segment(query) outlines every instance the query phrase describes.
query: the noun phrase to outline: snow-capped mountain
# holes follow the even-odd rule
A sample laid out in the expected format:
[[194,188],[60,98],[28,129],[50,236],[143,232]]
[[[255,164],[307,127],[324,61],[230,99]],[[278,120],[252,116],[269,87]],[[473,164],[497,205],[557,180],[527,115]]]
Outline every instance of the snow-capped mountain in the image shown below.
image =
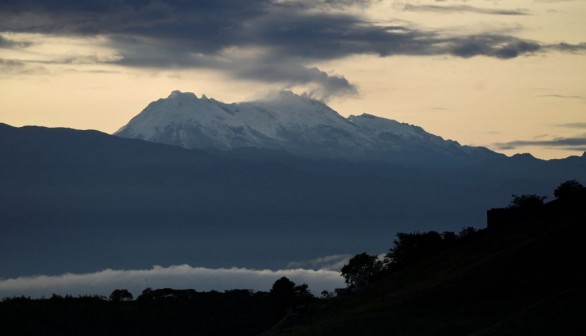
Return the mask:
[[415,154],[461,156],[476,154],[489,155],[493,153],[483,148],[467,147],[428,133],[419,127],[367,114],[345,118],[322,102],[284,91],[262,100],[247,102],[228,104],[203,96],[199,99],[195,94],[173,91],[167,98],[158,100],[150,104],[127,124],[114,134],[118,136],[180,146],[186,148],[221,150],[230,150],[249,147],[263,149],[283,150],[296,155],[313,157],[360,158],[373,158],[382,159],[391,154]]

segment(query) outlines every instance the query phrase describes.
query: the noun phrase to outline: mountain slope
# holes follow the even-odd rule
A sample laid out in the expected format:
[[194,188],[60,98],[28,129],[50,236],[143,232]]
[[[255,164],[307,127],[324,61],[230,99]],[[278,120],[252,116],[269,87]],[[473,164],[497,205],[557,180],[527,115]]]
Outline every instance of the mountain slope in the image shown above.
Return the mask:
[[483,148],[466,147],[430,134],[418,127],[366,114],[345,118],[321,102],[287,92],[282,92],[262,100],[250,102],[227,104],[205,97],[198,98],[192,93],[173,92],[165,99],[160,99],[150,104],[114,135],[129,138],[136,138],[154,142],[176,145],[186,148],[229,150],[250,147],[262,149],[282,150],[306,157],[319,157],[388,160],[407,160],[449,158],[456,160],[460,158],[492,158],[498,155]]
[[361,251],[379,253],[385,250],[397,231],[434,230],[459,230],[463,227],[484,225],[484,208],[506,204],[511,193],[531,193],[546,194],[562,181],[570,179],[586,180],[586,157],[548,162],[539,160],[495,159],[472,165],[447,168],[438,165],[416,166],[391,162],[305,159],[277,152],[270,157],[265,149],[258,152],[243,149],[240,156],[217,154],[107,135],[99,132],[35,127],[16,128],[0,124],[0,205],[0,253],[7,258],[0,258],[0,277],[71,272],[91,272],[107,268],[149,268],[154,265],[190,264],[194,266],[227,267],[283,268],[290,262]]
[[586,267],[581,257],[586,253],[582,238],[586,232],[586,198],[571,206],[570,214],[558,213],[543,222],[517,226],[512,225],[504,230],[483,230],[464,243],[425,260],[398,271],[354,296],[336,299],[314,308],[306,319],[284,321],[267,334],[285,335],[455,335],[581,335],[586,327],[583,315],[586,311],[583,302],[586,297]]

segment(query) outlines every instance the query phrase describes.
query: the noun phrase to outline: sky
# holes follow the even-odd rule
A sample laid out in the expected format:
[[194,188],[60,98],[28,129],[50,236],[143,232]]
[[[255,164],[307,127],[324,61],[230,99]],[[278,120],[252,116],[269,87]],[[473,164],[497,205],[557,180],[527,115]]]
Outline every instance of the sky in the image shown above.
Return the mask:
[[546,159],[582,154],[586,147],[586,0],[430,0],[408,1],[380,0],[174,0],[85,0],[2,0],[0,4],[0,121],[14,126],[34,125],[98,130],[112,134],[152,101],[168,96],[172,90],[192,92],[226,102],[248,101],[274,90],[289,90],[325,101],[343,116],[368,113],[420,126],[432,133],[468,145],[484,146],[508,155],[527,152]]

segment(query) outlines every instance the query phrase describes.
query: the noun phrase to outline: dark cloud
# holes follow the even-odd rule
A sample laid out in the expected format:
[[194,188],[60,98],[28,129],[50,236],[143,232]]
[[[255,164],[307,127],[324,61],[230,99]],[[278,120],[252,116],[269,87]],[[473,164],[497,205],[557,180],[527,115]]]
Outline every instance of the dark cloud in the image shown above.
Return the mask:
[[28,47],[32,45],[32,42],[28,41],[17,41],[10,39],[8,39],[0,35],[0,49],[4,48],[9,49],[17,49],[24,48]]
[[586,122],[576,122],[572,123],[567,123],[556,125],[559,127],[567,128],[582,129],[586,129]]
[[541,45],[534,41],[525,40],[511,36],[506,35],[484,34],[455,38],[446,38],[445,44],[448,48],[449,54],[461,57],[486,56],[504,59],[514,58],[524,54],[534,53],[542,49]]
[[0,59],[0,74],[9,74],[9,73],[22,71],[25,67],[24,63],[19,61],[6,59]]
[[26,75],[43,74],[47,73],[46,69],[41,66],[37,65],[32,65],[28,63],[17,60],[8,59],[4,59],[0,58],[0,77],[7,77],[15,75]]
[[[293,61],[301,63],[336,59],[358,54],[373,54],[381,56],[404,55],[451,55],[461,57],[485,56],[501,58],[512,58],[527,53],[538,51],[541,47],[538,43],[507,35],[489,34],[481,34],[465,36],[445,36],[399,26],[375,26],[350,15],[296,12],[292,13],[278,10],[258,18],[238,31],[231,34],[225,34],[224,38],[214,42],[217,46],[200,48],[197,42],[199,37],[188,38],[179,34],[164,38],[159,31],[156,36],[115,36],[111,40],[125,57],[125,64],[130,65],[172,66],[193,64],[198,65],[201,55],[215,55],[226,48],[233,47],[263,49],[266,53],[265,58],[278,62]],[[127,54],[134,49],[140,51]]]
[[26,64],[20,61],[7,59],[1,59],[0,57],[0,66],[13,67],[21,67],[25,65]]
[[[397,26],[377,26],[350,15],[319,13],[291,9],[267,0],[238,1],[232,0],[187,2],[183,1],[166,1],[136,2],[119,0],[80,2],[63,1],[35,2],[23,1],[4,1],[0,6],[0,11],[4,20],[0,21],[0,30],[20,32],[39,32],[68,35],[103,35],[134,44],[141,43],[154,48],[164,47],[196,53],[215,54],[227,47],[240,46],[258,46],[272,49],[280,56],[292,54],[299,57],[318,59],[330,59],[358,53],[374,53],[382,55],[407,54],[451,53],[449,49],[436,47],[438,43],[443,43],[445,39],[436,40],[432,34]],[[335,4],[368,3],[369,1],[322,1],[317,3]],[[485,39],[485,43],[502,42]],[[39,20],[25,20],[32,16]],[[460,38],[455,38],[452,42],[459,42]],[[495,48],[494,44],[487,49]]]
[[547,98],[561,100],[570,100],[577,101],[581,103],[586,103],[586,96],[576,95],[572,95],[552,94],[543,94],[545,95],[540,95],[537,97],[543,98]]
[[382,0],[281,0],[274,3],[282,6],[292,8],[290,7],[297,8],[307,9],[318,8],[336,8],[340,9],[352,6],[363,7],[369,6],[374,2],[378,2]]
[[32,0],[12,1],[8,0],[0,2],[0,31],[25,32],[32,32],[63,35],[89,35],[124,36],[142,38],[145,43],[164,39],[169,43],[187,43],[187,46],[200,52],[214,52],[234,42],[238,34],[249,20],[262,16],[268,10],[271,0],[254,0],[242,1],[238,0],[156,1],[109,0],[99,1],[36,1]]
[[581,52],[586,51],[586,43],[582,42],[582,43],[575,44],[563,43],[554,44],[545,46],[546,48],[563,52]]
[[527,15],[529,11],[518,9],[514,10],[504,9],[499,9],[483,8],[475,7],[467,5],[446,5],[442,6],[432,5],[417,5],[407,4],[402,8],[407,11],[422,12],[451,13],[462,12],[496,15]]
[[342,76],[331,75],[314,67],[306,67],[298,64],[290,63],[282,63],[272,64],[261,62],[254,62],[254,64],[249,64],[231,69],[231,73],[237,77],[245,79],[254,78],[259,81],[270,83],[279,82],[289,86],[304,84],[313,84],[313,89],[306,93],[313,98],[321,100],[326,100],[330,97],[336,95],[350,95],[358,93],[355,86]]
[[581,1],[579,0],[533,0],[537,3],[555,3],[566,2]]
[[583,99],[586,97],[574,95],[568,95],[552,94],[548,94],[546,95],[541,95],[538,97],[550,98],[569,99]]
[[[125,66],[155,68],[213,68],[239,78],[290,85],[313,85],[317,87],[312,93],[316,96],[326,97],[330,95],[355,93],[356,89],[344,76],[328,74],[312,64],[360,54],[369,54],[384,57],[396,55],[428,56],[433,55],[448,55],[465,58],[482,56],[506,59],[550,49],[574,53],[583,49],[583,44],[573,45],[562,43],[550,46],[504,34],[453,35],[424,31],[402,25],[378,25],[342,11],[325,11],[320,9],[325,7],[368,6],[372,0],[251,0],[149,1],[127,0],[59,1],[6,0],[0,3],[0,32],[20,32],[49,34],[63,36],[101,36],[104,44],[115,50],[119,57],[104,60],[97,58],[94,62],[108,62]],[[257,55],[253,57],[245,53],[256,49]],[[94,61],[86,58],[83,62],[90,63]],[[462,7],[469,11],[473,7]]]
[[560,137],[550,140],[519,140],[503,143],[499,143],[495,144],[496,149],[507,150],[516,149],[520,147],[535,146],[546,147],[565,148],[563,149],[581,150],[586,147],[586,134],[576,137]]

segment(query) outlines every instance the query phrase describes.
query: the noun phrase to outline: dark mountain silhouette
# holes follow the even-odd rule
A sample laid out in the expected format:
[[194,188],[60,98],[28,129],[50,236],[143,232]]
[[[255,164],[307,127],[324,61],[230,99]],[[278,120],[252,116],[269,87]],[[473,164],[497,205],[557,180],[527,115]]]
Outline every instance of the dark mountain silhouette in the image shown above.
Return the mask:
[[434,165],[334,159],[305,159],[279,151],[245,148],[234,151],[208,152],[121,138],[94,131],[32,127],[16,128],[0,124],[0,185],[0,231],[0,278],[37,274],[59,274],[65,272],[91,272],[105,268],[149,268],[153,265],[187,264],[211,267],[283,267],[289,262],[362,250],[383,251],[397,231],[458,230],[466,226],[483,226],[485,207],[502,205],[511,193],[531,193],[546,194],[560,181],[573,178],[586,180],[586,158],[582,157],[547,161],[498,157],[451,165],[445,161]]
[[304,318],[287,318],[266,335],[538,335],[582,335],[586,329],[584,301],[586,297],[586,266],[583,261],[586,250],[583,240],[586,230],[586,192],[580,195],[571,200],[559,199],[540,207],[524,211],[524,217],[518,213],[518,209],[505,209],[508,213],[498,217],[490,217],[489,227],[474,234],[463,241],[396,270],[386,277],[351,295],[334,299],[312,307]]

